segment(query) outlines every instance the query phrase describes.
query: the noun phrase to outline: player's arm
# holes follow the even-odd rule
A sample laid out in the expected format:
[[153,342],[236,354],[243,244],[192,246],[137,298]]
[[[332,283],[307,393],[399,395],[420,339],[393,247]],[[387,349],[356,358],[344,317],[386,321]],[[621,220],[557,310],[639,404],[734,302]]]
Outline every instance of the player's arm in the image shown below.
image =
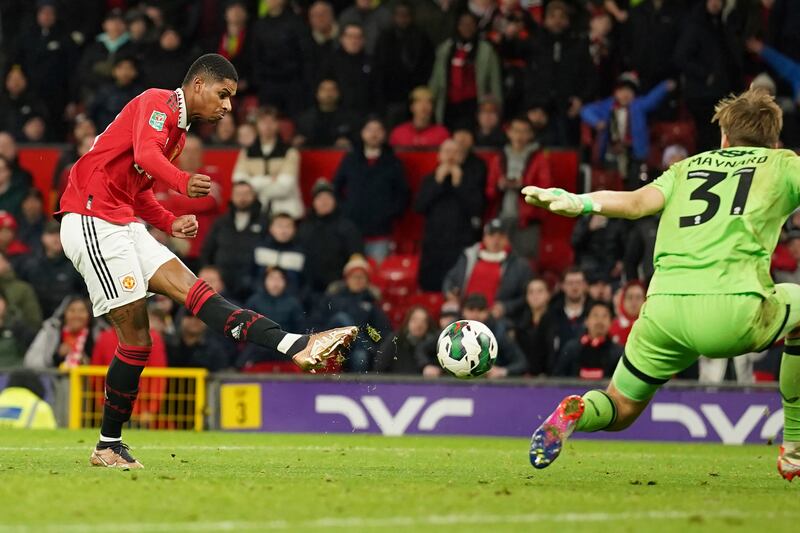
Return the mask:
[[152,188],[147,188],[136,195],[134,203],[134,210],[136,215],[146,222],[166,233],[171,236],[181,238],[191,238],[196,236],[198,227],[195,215],[188,215],[177,217],[158,202]]
[[635,219],[654,214],[661,211],[665,204],[665,196],[661,189],[650,186],[646,186],[634,191],[601,191],[585,194],[574,194],[558,188],[545,189],[529,185],[522,190],[526,203],[546,209],[556,214],[564,216],[574,217],[585,214],[600,214],[608,217],[617,218]]

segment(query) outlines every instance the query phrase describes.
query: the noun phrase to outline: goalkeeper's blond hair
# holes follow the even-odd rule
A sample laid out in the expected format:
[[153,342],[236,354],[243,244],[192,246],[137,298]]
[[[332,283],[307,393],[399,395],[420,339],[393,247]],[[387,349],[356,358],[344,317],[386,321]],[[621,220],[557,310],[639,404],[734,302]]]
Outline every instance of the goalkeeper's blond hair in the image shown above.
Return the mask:
[[774,148],[778,142],[783,123],[782,110],[776,103],[773,96],[764,90],[752,88],[738,95],[732,95],[719,101],[715,108],[715,113],[711,122],[717,122],[732,146],[753,146]]

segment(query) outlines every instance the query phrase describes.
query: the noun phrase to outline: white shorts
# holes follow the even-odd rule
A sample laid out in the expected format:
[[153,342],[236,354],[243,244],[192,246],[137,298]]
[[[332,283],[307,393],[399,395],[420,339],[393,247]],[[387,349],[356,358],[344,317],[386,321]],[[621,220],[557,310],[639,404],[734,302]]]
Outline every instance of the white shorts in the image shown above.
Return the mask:
[[142,223],[130,223],[123,225],[116,225],[96,217],[69,213],[62,218],[60,234],[64,252],[84,279],[93,305],[93,316],[102,316],[111,310],[144,298],[148,296],[147,289],[149,281],[161,265],[176,257],[170,250],[152,237]]

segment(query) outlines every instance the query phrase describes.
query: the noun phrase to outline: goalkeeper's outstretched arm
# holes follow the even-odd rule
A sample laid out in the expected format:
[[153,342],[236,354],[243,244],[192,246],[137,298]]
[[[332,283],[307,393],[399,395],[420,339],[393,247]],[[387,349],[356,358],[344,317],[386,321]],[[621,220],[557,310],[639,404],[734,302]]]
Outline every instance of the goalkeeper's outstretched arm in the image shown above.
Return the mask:
[[636,219],[657,213],[663,209],[665,202],[664,194],[658,189],[654,187],[646,186],[634,191],[601,191],[585,194],[574,194],[558,188],[543,189],[535,186],[529,186],[522,189],[521,193],[525,196],[526,203],[543,208],[560,215],[573,217],[585,214],[601,214],[605,216],[616,218]]

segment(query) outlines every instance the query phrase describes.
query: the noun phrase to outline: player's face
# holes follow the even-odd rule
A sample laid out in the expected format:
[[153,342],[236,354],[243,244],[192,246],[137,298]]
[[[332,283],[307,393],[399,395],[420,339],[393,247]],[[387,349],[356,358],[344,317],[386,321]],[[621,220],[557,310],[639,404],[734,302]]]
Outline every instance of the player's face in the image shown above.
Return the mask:
[[219,80],[221,81],[208,82],[196,77],[193,86],[197,96],[196,100],[197,108],[193,110],[193,118],[198,118],[202,120],[214,123],[219,121],[228,113],[232,110],[231,97],[236,94],[237,87],[237,83],[229,79]]

